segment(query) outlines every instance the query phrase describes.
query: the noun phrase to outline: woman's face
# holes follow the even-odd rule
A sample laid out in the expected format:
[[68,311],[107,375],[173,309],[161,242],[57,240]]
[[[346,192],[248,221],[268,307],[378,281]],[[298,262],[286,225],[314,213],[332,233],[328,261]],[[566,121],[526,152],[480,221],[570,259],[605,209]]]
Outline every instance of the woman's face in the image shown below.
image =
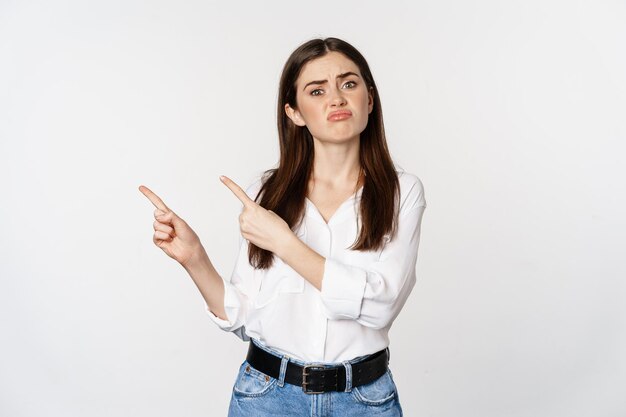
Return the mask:
[[[306,126],[316,140],[338,143],[354,140],[358,141],[360,134],[367,126],[368,116],[373,108],[373,96],[367,87],[357,66],[342,53],[332,51],[305,64],[296,82],[296,95],[297,109],[292,108],[289,104],[285,104],[285,112],[297,126]],[[333,117],[331,113],[341,111],[343,116]]]

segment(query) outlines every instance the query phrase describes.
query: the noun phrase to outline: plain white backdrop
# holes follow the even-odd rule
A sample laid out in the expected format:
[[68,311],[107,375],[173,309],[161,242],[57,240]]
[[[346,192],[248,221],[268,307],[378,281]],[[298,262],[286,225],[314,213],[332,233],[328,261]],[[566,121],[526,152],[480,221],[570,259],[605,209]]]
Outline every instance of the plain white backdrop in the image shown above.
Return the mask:
[[205,314],[203,299],[185,270],[152,243],[153,206],[137,188],[142,184],[149,187],[197,231],[218,272],[229,279],[237,253],[241,204],[217,178],[224,173],[243,187],[277,162],[276,101],[280,71],[291,51],[310,38],[335,36],[351,42],[367,58],[380,91],[388,142],[395,162],[423,180],[427,201],[417,265],[418,283],[391,331],[391,364],[406,416],[457,417],[620,417],[626,415],[626,312],[625,221],[626,3],[622,1],[463,1],[343,2],[73,1],[0,1],[0,415],[10,417],[43,416],[192,417],[225,415],[238,366],[243,361],[248,344],[216,327]]

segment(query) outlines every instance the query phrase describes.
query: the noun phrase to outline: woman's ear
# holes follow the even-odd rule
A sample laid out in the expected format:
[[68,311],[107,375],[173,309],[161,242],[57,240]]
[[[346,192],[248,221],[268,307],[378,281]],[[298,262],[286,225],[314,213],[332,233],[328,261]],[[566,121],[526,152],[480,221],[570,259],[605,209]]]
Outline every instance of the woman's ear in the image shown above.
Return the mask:
[[374,102],[373,96],[374,92],[373,86],[369,88],[368,97],[368,115],[373,110]]
[[297,109],[293,109],[288,103],[286,104],[285,105],[285,111],[287,115],[292,121],[296,125],[301,127],[306,125],[300,113]]

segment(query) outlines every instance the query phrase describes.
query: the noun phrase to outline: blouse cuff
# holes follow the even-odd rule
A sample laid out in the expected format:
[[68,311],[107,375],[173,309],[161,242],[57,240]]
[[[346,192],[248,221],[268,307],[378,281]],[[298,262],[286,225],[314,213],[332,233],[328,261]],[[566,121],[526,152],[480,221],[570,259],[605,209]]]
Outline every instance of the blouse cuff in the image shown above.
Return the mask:
[[241,302],[236,289],[231,283],[224,280],[224,307],[228,320],[225,320],[218,317],[210,310],[209,306],[205,302],[205,309],[209,317],[224,331],[233,331],[235,328],[238,315],[241,308]]
[[326,309],[326,314],[329,319],[356,319],[360,316],[361,308],[366,286],[367,279],[365,270],[352,266],[341,263],[333,259],[326,258],[325,263],[321,289],[321,298]]

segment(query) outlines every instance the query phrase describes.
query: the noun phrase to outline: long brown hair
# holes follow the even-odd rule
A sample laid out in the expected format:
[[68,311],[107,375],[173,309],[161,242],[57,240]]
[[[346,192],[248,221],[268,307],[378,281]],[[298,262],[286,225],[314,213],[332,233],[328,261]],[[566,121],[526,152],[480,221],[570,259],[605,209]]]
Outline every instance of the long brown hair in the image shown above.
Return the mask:
[[[286,114],[284,108],[287,103],[296,110],[296,82],[303,66],[310,61],[323,56],[332,51],[340,52],[355,63],[364,79],[367,89],[373,93],[374,104],[365,129],[360,135],[359,159],[364,178],[360,207],[361,228],[357,241],[351,246],[351,250],[378,250],[383,248],[385,235],[395,236],[397,228],[397,213],[400,201],[400,187],[397,173],[386,143],[381,104],[376,85],[366,60],[356,48],[341,39],[331,37],[323,39],[313,39],[306,42],[293,51],[284,66],[280,80],[277,108],[277,118],[280,154],[278,167],[263,171],[262,185],[254,200],[263,207],[276,213],[294,230],[303,220],[306,202],[305,198],[313,165],[314,151],[313,139],[306,126],[297,126]],[[273,261],[273,253],[250,243],[248,254],[250,264],[259,269],[271,268]]]

